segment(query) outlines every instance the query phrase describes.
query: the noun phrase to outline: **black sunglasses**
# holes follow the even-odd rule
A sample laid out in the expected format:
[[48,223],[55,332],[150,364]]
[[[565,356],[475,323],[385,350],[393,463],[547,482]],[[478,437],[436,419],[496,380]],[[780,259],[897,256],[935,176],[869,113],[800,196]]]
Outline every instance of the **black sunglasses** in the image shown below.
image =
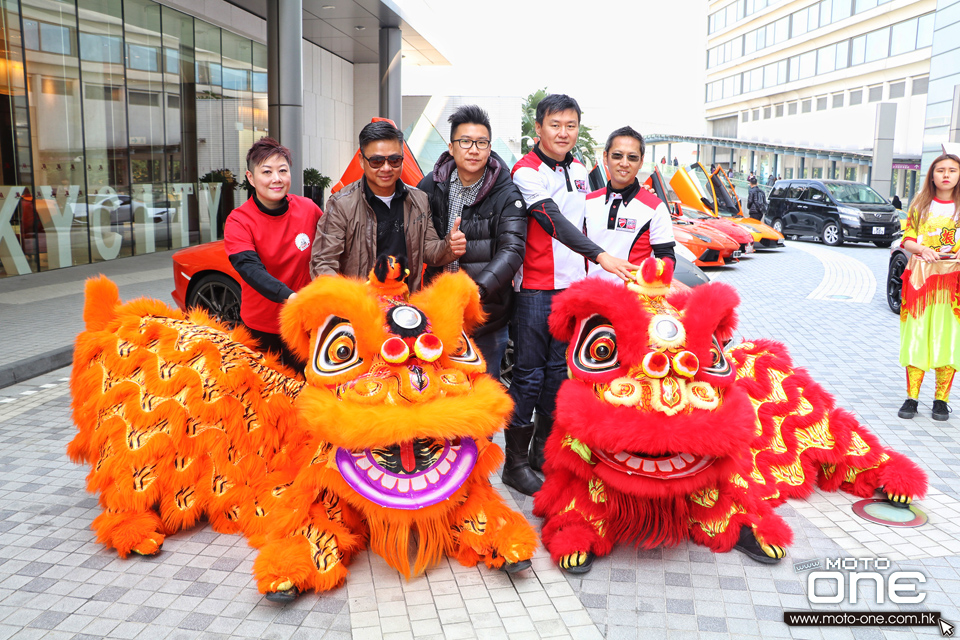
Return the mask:
[[361,151],[361,155],[373,169],[377,169],[381,168],[385,162],[388,163],[391,168],[399,168],[403,163],[404,159],[403,155],[392,155],[387,157],[379,155],[377,155],[370,157],[366,157]]

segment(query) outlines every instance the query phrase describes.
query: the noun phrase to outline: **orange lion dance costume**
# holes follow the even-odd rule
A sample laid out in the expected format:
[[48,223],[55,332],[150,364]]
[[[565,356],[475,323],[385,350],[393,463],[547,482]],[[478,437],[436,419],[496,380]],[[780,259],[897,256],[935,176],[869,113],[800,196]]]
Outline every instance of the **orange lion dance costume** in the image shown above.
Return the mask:
[[556,425],[546,446],[546,481],[535,497],[534,513],[544,518],[543,541],[555,561],[571,573],[587,572],[595,556],[607,555],[617,541],[633,542],[648,548],[690,539],[720,553],[735,547],[761,562],[779,562],[792,538],[791,530],[773,509],[788,498],[806,498],[818,484],[823,490],[842,490],[867,498],[881,486],[891,501],[904,506],[926,492],[926,475],[912,460],[886,448],[847,411],[835,407],[833,398],[803,370],[794,366],[782,344],[769,340],[745,342],[724,350],[735,329],[738,296],[730,286],[714,283],[670,295],[672,264],[648,258],[631,284],[622,285],[591,277],[575,284],[555,300],[550,326],[555,338],[569,342],[568,365],[572,379],[565,381],[557,398]]
[[[78,433],[67,449],[72,460],[92,464],[87,489],[99,493],[103,512],[92,522],[99,541],[125,555],[157,553],[165,537],[206,517],[217,532],[241,532],[261,550],[254,567],[259,589],[275,601],[289,601],[304,589],[328,590],[345,580],[349,559],[367,544],[406,576],[421,572],[447,554],[468,566],[479,563],[513,572],[527,567],[537,545],[536,533],[520,514],[509,509],[487,479],[504,457],[491,440],[513,408],[501,385],[485,374],[484,362],[466,335],[483,320],[477,288],[465,274],[445,274],[419,293],[409,297],[402,279],[406,272],[393,258],[381,258],[367,283],[338,277],[319,277],[282,309],[281,332],[286,342],[307,362],[306,383],[287,376],[273,358],[254,352],[244,329],[229,332],[200,311],[183,314],[151,299],[120,305],[116,287],[105,278],[89,281],[84,315],[87,329],[77,339],[72,380],[73,410]],[[412,572],[408,557],[412,532],[418,544]]]

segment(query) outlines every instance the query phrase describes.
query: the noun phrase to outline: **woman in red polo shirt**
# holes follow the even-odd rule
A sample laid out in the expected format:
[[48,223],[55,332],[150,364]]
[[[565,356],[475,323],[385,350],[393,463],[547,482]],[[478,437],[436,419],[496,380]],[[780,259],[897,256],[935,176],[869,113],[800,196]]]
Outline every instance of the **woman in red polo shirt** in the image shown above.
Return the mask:
[[261,349],[279,353],[282,363],[301,372],[305,366],[282,341],[279,335],[279,312],[282,304],[295,296],[298,290],[310,282],[309,265],[312,245],[321,211],[312,200],[288,193],[291,180],[291,155],[289,149],[267,136],[255,142],[247,154],[246,178],[255,188],[255,194],[228,216],[224,229],[225,248],[232,265],[241,276],[241,319],[260,344]]

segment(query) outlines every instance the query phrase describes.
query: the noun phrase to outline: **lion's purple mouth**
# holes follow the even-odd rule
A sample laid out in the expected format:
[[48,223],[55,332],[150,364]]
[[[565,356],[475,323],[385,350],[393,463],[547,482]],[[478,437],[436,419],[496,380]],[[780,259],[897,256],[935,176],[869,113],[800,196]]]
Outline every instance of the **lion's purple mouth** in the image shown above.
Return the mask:
[[423,508],[447,499],[461,486],[471,472],[477,460],[478,450],[474,440],[464,437],[456,441],[419,439],[411,443],[372,450],[367,449],[357,453],[339,447],[336,453],[336,464],[344,480],[363,497],[383,507],[408,510]]
[[632,475],[661,480],[668,480],[688,477],[698,474],[713,464],[718,459],[712,456],[702,456],[688,453],[672,454],[657,456],[622,451],[613,454],[600,450],[594,452],[600,461],[620,472]]

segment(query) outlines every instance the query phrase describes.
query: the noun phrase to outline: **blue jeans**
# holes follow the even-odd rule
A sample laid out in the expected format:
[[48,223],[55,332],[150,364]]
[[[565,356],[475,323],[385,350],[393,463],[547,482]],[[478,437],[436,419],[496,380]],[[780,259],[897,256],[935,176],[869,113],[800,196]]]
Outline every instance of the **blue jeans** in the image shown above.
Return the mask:
[[485,361],[487,374],[498,380],[500,379],[501,364],[508,341],[508,327],[506,326],[472,339]]
[[556,396],[561,384],[567,377],[566,354],[567,344],[554,339],[547,328],[553,298],[559,290],[538,290],[520,289],[513,319],[514,357],[513,379],[509,391],[515,406],[510,426],[521,426],[532,422],[534,409],[541,415],[552,417],[554,412]]

